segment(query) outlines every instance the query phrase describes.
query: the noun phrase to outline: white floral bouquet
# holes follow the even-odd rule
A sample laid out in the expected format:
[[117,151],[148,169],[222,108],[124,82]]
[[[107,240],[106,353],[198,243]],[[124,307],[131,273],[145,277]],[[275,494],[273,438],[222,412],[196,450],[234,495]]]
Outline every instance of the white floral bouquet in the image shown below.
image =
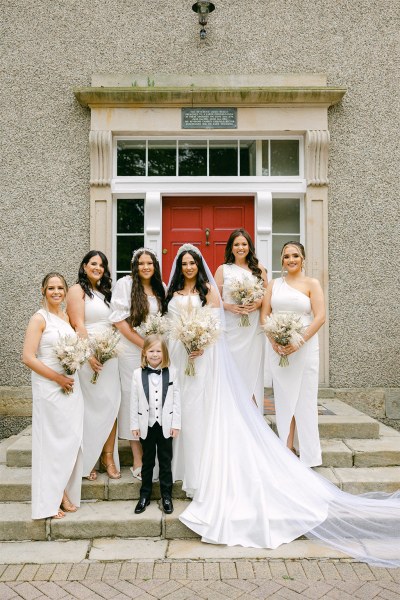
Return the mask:
[[[265,293],[265,289],[263,285],[263,281],[255,281],[248,278],[242,279],[233,279],[229,287],[229,294],[233,302],[240,306],[245,306],[251,304],[256,301],[262,299]],[[250,325],[250,322],[248,314],[243,314],[240,316],[239,325],[241,327],[246,327]]]
[[[220,333],[220,325],[219,321],[213,313],[213,309],[207,306],[201,307],[194,307],[190,304],[186,307],[182,308],[180,314],[173,317],[170,326],[170,334],[172,338],[182,342],[188,355],[195,351],[202,350],[210,346],[215,343]],[[191,376],[195,376],[195,362],[193,358],[188,358],[185,374]]]
[[[67,375],[73,375],[80,369],[82,365],[90,356],[91,352],[88,340],[81,338],[75,334],[60,336],[60,337],[55,347],[55,354],[61,365]],[[72,390],[68,391],[62,390],[67,394],[72,393]]]
[[[298,348],[305,343],[303,338],[304,328],[299,314],[291,312],[275,312],[268,317],[265,324],[262,327],[267,336],[273,339],[278,345],[285,346],[292,344]],[[285,355],[280,357],[279,366],[284,367],[289,366],[289,362],[288,357]]]
[[[91,355],[95,357],[101,364],[103,364],[110,359],[116,357],[118,354],[117,346],[120,339],[120,334],[115,328],[109,328],[95,334],[90,338],[90,343]],[[98,372],[94,372],[91,381],[92,385],[96,383],[100,373]]]
[[140,324],[139,326],[134,329],[143,337],[153,334],[157,334],[164,335],[168,330],[169,325],[168,323],[168,319],[159,312],[155,314],[149,314],[145,321]]

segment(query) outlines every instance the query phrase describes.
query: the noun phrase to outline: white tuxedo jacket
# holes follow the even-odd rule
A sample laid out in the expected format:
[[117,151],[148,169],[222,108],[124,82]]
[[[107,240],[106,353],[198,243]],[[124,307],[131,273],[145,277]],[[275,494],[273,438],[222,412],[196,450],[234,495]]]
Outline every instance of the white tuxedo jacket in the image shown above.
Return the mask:
[[[149,374],[146,369],[139,368],[134,371],[132,379],[130,406],[130,427],[131,431],[140,430],[140,436],[143,440],[147,437],[149,416],[149,385],[148,378]],[[161,375],[162,379],[162,428],[164,437],[169,438],[171,429],[181,429],[181,417],[180,394],[176,371],[172,368],[164,368]]]

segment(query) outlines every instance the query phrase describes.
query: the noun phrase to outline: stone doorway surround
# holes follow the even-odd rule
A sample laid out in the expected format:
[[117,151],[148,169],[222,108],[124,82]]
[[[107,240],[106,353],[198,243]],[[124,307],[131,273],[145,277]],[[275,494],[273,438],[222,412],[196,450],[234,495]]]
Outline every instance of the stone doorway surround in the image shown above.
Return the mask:
[[[143,74],[137,75],[97,74],[92,76],[92,86],[73,90],[80,104],[91,109],[90,154],[90,245],[102,250],[112,259],[112,213],[113,197],[124,192],[113,178],[113,135],[144,136],[191,136],[199,134],[199,130],[182,130],[181,125],[181,107],[237,107],[238,127],[234,130],[212,130],[212,134],[225,136],[280,135],[303,135],[305,152],[305,178],[301,182],[305,200],[305,244],[307,252],[308,274],[320,280],[328,301],[328,157],[329,140],[328,121],[328,107],[340,102],[346,91],[344,88],[327,86],[325,74],[297,74],[229,75],[175,75]],[[258,177],[251,181],[234,183],[236,193],[254,193],[256,204],[256,242],[258,257],[267,264],[270,259],[267,239],[271,231],[264,223],[263,216],[271,208],[272,186]],[[135,188],[146,197],[145,244],[161,251],[161,198],[163,193],[172,193],[171,183],[159,184],[140,181]],[[329,387],[328,334],[328,322],[320,335],[321,358],[320,371],[320,385]],[[204,183],[204,193],[222,193],[217,183],[210,184]],[[192,190],[180,187],[180,192],[186,193]]]

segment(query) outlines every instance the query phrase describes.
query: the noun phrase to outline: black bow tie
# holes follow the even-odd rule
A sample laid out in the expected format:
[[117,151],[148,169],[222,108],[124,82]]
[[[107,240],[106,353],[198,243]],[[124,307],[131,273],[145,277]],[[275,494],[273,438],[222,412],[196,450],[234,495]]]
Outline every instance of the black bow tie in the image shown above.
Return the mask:
[[149,374],[156,373],[154,374],[160,375],[161,373],[161,369],[154,369],[151,367],[147,366],[146,368],[149,373]]

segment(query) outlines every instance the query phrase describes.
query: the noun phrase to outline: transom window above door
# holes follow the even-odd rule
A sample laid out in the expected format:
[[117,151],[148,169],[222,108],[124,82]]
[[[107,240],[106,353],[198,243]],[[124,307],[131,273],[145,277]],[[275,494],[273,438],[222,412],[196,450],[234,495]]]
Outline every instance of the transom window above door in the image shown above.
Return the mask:
[[116,139],[116,162],[114,170],[116,177],[243,177],[259,176],[264,177],[302,177],[303,168],[301,136],[286,138],[240,139],[165,139],[161,140],[151,139]]

